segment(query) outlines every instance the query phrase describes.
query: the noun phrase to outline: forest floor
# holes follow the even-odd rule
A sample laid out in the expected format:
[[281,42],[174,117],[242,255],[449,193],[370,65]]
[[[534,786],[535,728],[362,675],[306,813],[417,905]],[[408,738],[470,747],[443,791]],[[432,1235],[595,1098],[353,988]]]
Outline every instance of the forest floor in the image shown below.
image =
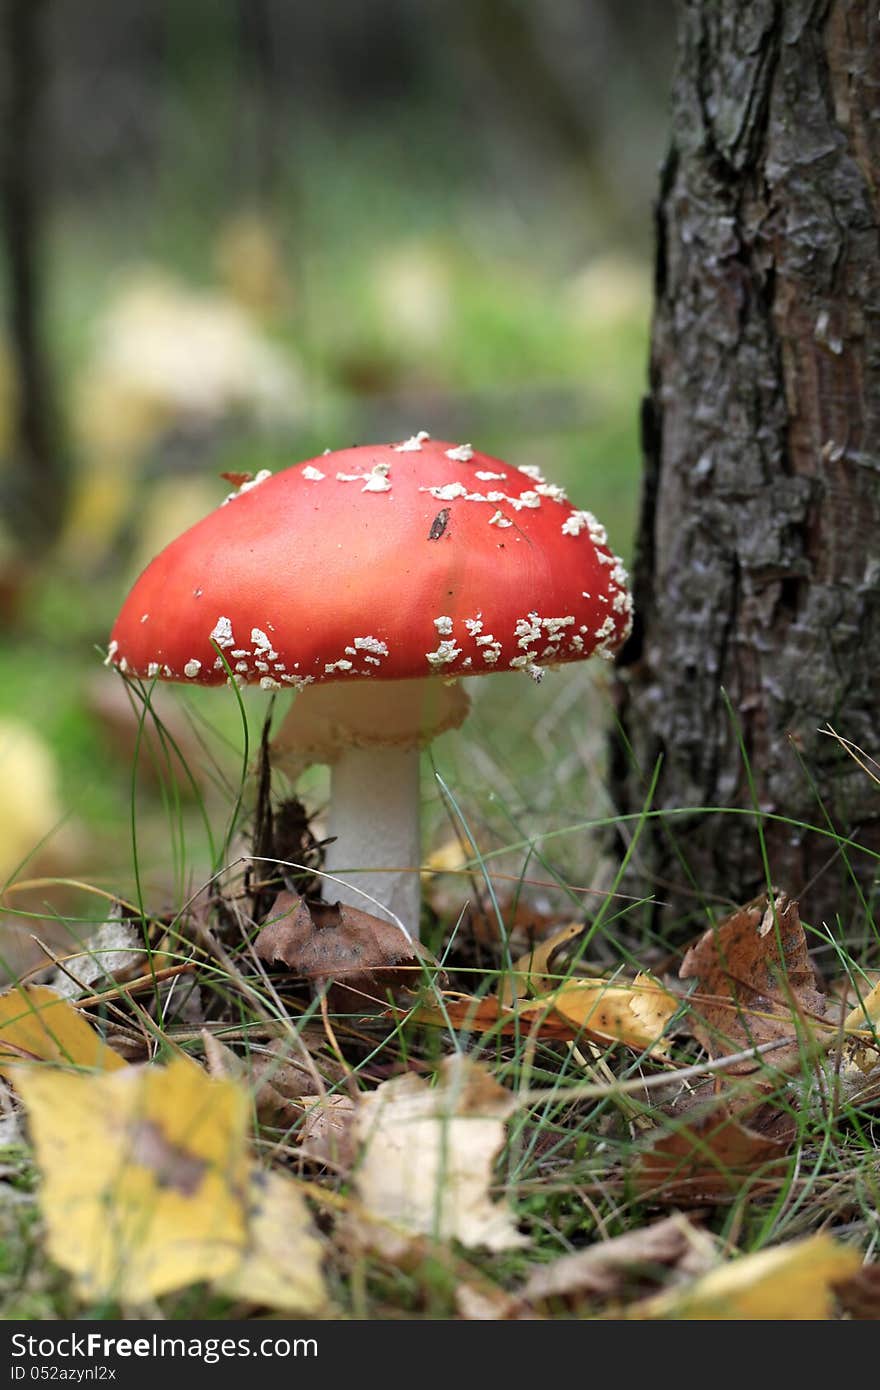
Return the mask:
[[[517,676],[493,678],[462,732],[441,737],[425,763],[424,954],[378,931],[374,959],[354,972],[342,932],[319,968],[266,961],[255,942],[278,911],[249,858],[261,797],[255,772],[268,696],[155,691],[155,714],[139,721],[102,657],[112,619],[141,562],[228,490],[217,474],[275,468],[355,439],[401,437],[423,426],[544,471],[607,524],[613,545],[626,556],[637,503],[637,420],[647,344],[647,280],[639,264],[614,256],[583,263],[547,226],[541,272],[532,266],[535,231],[464,211],[455,244],[431,234],[395,241],[389,228],[420,226],[418,199],[388,185],[374,216],[353,229],[343,210],[320,205],[314,221],[334,234],[279,250],[268,235],[263,281],[242,288],[236,238],[262,234],[240,223],[207,257],[203,229],[157,219],[134,267],[89,224],[66,223],[53,326],[77,471],[72,521],[50,566],[11,572],[0,553],[6,621],[0,649],[0,758],[21,758],[0,827],[5,993],[0,999],[0,1070],[9,1084],[0,1125],[0,1314],[10,1319],[141,1313],[172,1318],[297,1314],[339,1318],[772,1317],[877,1316],[878,1170],[872,1111],[878,1083],[876,939],[871,916],[835,930],[799,922],[796,906],[773,888],[757,903],[721,902],[687,933],[658,942],[626,876],[649,815],[618,823],[603,788],[605,731],[614,720],[605,669],[556,672],[538,688]],[[248,320],[300,387],[293,416],[266,421],[260,372],[251,411],[146,404],[96,349],[121,303],[153,324],[170,303],[169,287],[249,301]],[[317,771],[295,790],[276,775],[274,857],[310,866],[284,876],[285,888],[318,889],[327,777]],[[612,829],[627,846],[624,866],[615,860]]]

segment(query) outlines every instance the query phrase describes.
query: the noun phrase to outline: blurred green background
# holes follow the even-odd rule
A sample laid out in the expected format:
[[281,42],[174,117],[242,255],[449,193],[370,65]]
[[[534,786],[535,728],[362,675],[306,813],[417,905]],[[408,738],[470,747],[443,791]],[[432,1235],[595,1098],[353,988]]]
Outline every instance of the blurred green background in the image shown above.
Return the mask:
[[[342,0],[320,5],[281,0],[14,0],[4,6],[4,329],[0,347],[0,703],[0,882],[40,843],[22,874],[57,872],[131,892],[133,841],[150,891],[172,897],[203,875],[209,857],[196,829],[184,852],[173,843],[174,800],[142,759],[132,808],[133,728],[121,683],[102,667],[100,650],[129,583],[154,552],[228,492],[220,472],[276,469],[332,447],[429,431],[542,469],[607,524],[613,546],[629,557],[640,471],[637,433],[650,318],[651,205],[665,138],[674,8],[628,0]],[[435,760],[489,845],[568,825],[603,810],[601,724],[609,718],[600,669],[553,674],[538,690],[519,676],[495,677],[490,714],[481,687],[470,724],[436,744]],[[213,816],[223,823],[240,760],[241,731],[232,695],[166,689],[163,704]],[[578,837],[556,862],[562,874],[587,874]],[[268,698],[249,691],[245,704],[257,730]],[[316,773],[310,796],[320,805],[323,783]],[[438,810],[431,834],[444,838]]]

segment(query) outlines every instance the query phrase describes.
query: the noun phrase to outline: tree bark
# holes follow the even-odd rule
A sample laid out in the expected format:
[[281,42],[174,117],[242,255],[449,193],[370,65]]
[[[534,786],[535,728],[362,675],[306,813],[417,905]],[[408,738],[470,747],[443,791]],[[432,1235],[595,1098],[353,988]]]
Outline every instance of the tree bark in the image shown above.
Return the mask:
[[[657,208],[656,295],[648,398],[643,409],[644,489],[635,568],[636,628],[620,660],[617,687],[624,740],[616,745],[612,783],[622,812],[641,810],[652,770],[661,762],[654,808],[676,813],[649,823],[635,853],[637,873],[656,895],[652,925],[669,934],[677,918],[719,898],[745,901],[770,878],[802,900],[804,916],[815,923],[861,913],[877,875],[880,825],[877,785],[822,728],[829,725],[876,758],[880,739],[880,161],[880,6],[867,0],[685,0],[680,4],[678,69],[673,91],[673,131]],[[844,850],[833,840],[775,817],[850,834],[864,848]],[[688,813],[686,807],[754,808],[761,814]]]
[[2,234],[7,267],[8,322],[15,380],[15,400],[11,468],[4,482],[7,518],[13,522],[9,531],[33,553],[39,554],[54,541],[62,523],[66,499],[66,477],[59,448],[47,357],[42,330],[42,219],[47,157],[42,141],[42,99],[44,92],[43,24],[46,11],[45,0],[2,0],[4,83],[2,163]]

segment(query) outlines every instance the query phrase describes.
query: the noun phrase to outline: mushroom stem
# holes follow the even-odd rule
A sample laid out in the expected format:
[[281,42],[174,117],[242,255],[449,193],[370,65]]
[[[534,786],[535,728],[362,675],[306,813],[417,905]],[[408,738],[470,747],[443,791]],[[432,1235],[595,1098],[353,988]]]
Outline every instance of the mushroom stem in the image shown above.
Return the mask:
[[419,869],[421,861],[419,777],[420,754],[418,747],[386,748],[348,748],[338,755],[331,767],[331,808],[328,833],[336,838],[328,847],[325,866],[328,873],[341,878],[341,883],[327,882],[323,896],[369,912],[374,909],[357,888],[398,917],[412,938],[418,939],[421,893]]
[[414,939],[419,936],[421,847],[420,843],[419,750],[443,731],[461,726],[470,703],[461,685],[430,677],[405,681],[358,681],[311,685],[297,695],[273,742],[273,760],[295,779],[309,764],[325,763],[331,766],[331,804],[329,833],[337,838],[328,849],[325,868],[345,880],[343,885],[327,882],[323,896],[370,912],[370,906],[354,889],[359,888],[400,920]]

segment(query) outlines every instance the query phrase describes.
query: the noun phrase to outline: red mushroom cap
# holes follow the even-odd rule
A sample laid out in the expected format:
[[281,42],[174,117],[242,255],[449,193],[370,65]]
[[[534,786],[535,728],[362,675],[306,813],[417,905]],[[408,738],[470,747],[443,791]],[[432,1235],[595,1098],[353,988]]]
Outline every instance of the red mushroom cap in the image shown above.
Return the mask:
[[238,681],[285,687],[337,680],[454,677],[523,668],[538,676],[542,666],[580,660],[594,651],[610,656],[630,631],[631,605],[625,570],[606,544],[605,531],[590,513],[572,508],[561,489],[544,481],[538,469],[518,469],[465,446],[431,440],[423,433],[397,445],[362,446],[334,452],[245,484],[221,506],[170,544],[144,571],[127,597],[111,634],[108,661],[136,676],[214,684],[227,679],[215,642]]

